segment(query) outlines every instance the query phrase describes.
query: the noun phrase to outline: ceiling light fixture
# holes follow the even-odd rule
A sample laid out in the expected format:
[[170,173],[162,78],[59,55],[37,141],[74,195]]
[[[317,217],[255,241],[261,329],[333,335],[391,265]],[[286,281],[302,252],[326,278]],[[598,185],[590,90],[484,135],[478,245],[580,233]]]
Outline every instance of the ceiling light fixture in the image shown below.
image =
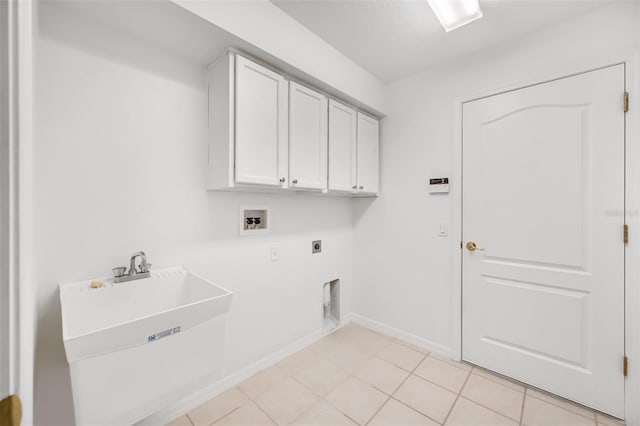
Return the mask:
[[478,0],[428,0],[428,2],[446,32],[451,31],[478,19],[482,17],[483,13],[480,7]]

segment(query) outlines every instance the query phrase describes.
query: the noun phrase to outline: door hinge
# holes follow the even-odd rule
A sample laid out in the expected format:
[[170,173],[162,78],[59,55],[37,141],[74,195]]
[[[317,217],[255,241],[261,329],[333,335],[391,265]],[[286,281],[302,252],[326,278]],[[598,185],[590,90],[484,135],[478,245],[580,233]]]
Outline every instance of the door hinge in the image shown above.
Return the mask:
[[628,92],[624,92],[623,102],[623,106],[624,112],[628,112],[629,110],[629,94]]
[[623,227],[623,240],[624,244],[627,244],[629,241],[629,226],[626,224],[624,224]]
[[624,377],[627,377],[628,375],[628,360],[627,356],[624,356],[623,361],[623,373]]

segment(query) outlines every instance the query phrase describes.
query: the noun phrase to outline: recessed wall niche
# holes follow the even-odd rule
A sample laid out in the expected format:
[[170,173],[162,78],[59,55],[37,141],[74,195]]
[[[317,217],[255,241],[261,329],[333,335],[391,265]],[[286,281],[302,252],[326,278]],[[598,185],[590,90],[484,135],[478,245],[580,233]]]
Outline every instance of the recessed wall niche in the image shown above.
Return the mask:
[[268,206],[241,206],[240,211],[240,235],[253,235],[265,233],[269,231],[270,210]]

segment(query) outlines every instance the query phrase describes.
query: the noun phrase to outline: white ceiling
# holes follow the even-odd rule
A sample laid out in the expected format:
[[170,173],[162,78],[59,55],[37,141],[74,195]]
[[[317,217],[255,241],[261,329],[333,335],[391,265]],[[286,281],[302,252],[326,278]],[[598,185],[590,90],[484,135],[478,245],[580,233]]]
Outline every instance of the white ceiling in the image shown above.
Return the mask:
[[425,0],[271,0],[278,7],[383,81],[388,82],[410,75],[435,65],[451,61],[467,55],[524,35],[589,11],[608,2],[596,0],[480,0],[484,13],[484,18],[446,34]]

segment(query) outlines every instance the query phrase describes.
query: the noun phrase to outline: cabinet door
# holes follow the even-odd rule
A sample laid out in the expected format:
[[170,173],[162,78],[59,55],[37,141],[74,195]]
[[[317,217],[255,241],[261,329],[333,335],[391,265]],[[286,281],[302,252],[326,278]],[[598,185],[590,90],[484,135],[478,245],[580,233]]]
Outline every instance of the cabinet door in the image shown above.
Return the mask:
[[302,86],[294,82],[290,82],[289,137],[289,163],[290,189],[326,189],[327,183],[327,99],[324,95]]
[[355,110],[333,100],[329,100],[329,134],[328,189],[332,191],[353,192],[356,188],[356,149],[357,115]]
[[357,179],[358,193],[377,194],[379,185],[379,162],[378,158],[379,140],[379,121],[361,113],[357,113]]
[[235,110],[235,183],[280,186],[287,176],[287,81],[280,75],[241,56],[236,56]]

